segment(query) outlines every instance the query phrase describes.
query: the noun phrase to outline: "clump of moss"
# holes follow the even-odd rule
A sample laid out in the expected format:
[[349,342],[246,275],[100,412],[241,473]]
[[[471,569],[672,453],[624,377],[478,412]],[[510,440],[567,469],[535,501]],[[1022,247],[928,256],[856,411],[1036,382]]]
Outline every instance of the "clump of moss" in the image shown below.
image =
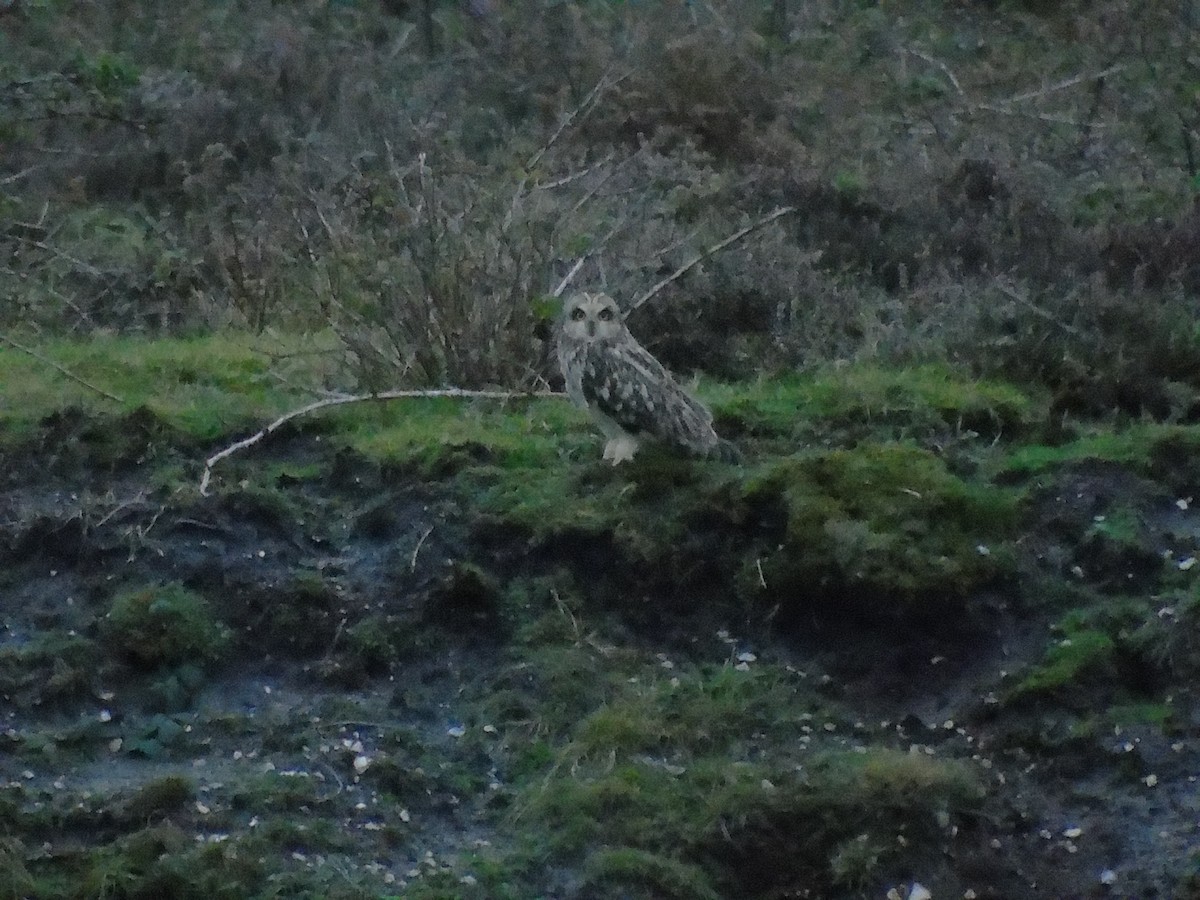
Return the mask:
[[979,780],[965,764],[891,750],[871,749],[863,753],[829,750],[800,769],[710,757],[673,767],[649,758],[611,767],[598,762],[555,773],[531,808],[548,826],[556,854],[583,855],[585,871],[611,872],[611,846],[630,848],[617,861],[629,864],[616,868],[623,879],[641,877],[644,889],[666,890],[666,896],[702,896],[710,883],[719,890],[737,890],[741,896],[773,896],[803,887],[830,890],[844,875],[845,843],[868,831],[879,844],[878,861],[898,856],[903,848],[938,839],[937,821],[975,810],[983,796]]
[[219,659],[227,646],[229,634],[204,598],[179,584],[173,583],[123,593],[115,597],[103,624],[103,634],[115,654],[140,666],[150,669],[188,665],[202,665]]
[[669,898],[673,900],[719,900],[719,895],[700,867],[649,851],[627,847],[598,849],[587,861],[584,874],[584,897],[611,897],[615,895],[632,898]]
[[25,707],[63,702],[86,696],[99,668],[102,654],[95,642],[81,636],[47,633],[36,637],[24,645],[3,647],[0,651],[0,693],[18,705]]
[[125,804],[124,811],[130,817],[136,820],[147,820],[173,812],[196,796],[196,786],[193,780],[185,776],[174,774],[158,778],[144,784]]
[[1102,630],[1089,629],[1072,633],[1053,644],[1042,661],[1034,667],[1010,692],[1010,698],[1049,693],[1077,685],[1080,679],[1104,671],[1112,671],[1116,644],[1111,636]]
[[1131,635],[1131,644],[1158,667],[1179,677],[1193,679],[1200,674],[1200,587],[1194,587],[1171,602],[1169,598],[1146,616],[1143,622]]
[[851,450],[836,450],[783,461],[747,485],[744,499],[765,518],[781,518],[781,540],[761,548],[748,561],[740,579],[744,592],[788,608],[821,594],[850,600],[872,615],[905,614],[962,597],[1002,571],[1003,555],[995,552],[1014,523],[1015,498],[1002,489],[971,484],[952,474],[935,454],[908,445],[867,445]]

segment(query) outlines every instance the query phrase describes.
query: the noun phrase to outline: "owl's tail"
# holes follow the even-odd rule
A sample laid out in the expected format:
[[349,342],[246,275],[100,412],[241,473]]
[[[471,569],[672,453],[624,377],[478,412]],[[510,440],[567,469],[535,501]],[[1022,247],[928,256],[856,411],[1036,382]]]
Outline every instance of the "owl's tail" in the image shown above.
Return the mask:
[[711,458],[725,463],[740,465],[743,461],[743,456],[737,445],[726,439],[718,438],[717,442],[708,451],[707,455]]

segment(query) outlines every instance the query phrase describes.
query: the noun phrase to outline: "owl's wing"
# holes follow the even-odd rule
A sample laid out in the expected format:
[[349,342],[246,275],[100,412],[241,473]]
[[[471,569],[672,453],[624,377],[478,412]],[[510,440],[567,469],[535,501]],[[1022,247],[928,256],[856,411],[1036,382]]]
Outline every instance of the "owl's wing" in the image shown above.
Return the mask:
[[657,360],[636,341],[627,341],[605,346],[597,344],[590,347],[582,370],[581,387],[585,399],[630,433],[648,433],[668,442],[696,452],[707,452],[717,445],[718,439],[712,427],[712,415],[704,405],[683,390]]

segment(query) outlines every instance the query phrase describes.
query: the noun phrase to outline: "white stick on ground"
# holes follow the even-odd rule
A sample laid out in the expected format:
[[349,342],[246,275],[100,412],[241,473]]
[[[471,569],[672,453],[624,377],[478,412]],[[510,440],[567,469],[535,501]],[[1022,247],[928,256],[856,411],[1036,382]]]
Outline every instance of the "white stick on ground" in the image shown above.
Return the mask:
[[416,398],[455,398],[470,399],[475,398],[504,400],[543,397],[566,398],[565,394],[552,391],[535,391],[525,392],[490,390],[474,390],[458,388],[420,390],[395,390],[362,395],[342,395],[319,400],[284,414],[256,433],[225,448],[209,457],[206,461],[199,488],[201,495],[207,496],[214,466],[221,461],[258,443],[290,421],[325,408],[353,403]]

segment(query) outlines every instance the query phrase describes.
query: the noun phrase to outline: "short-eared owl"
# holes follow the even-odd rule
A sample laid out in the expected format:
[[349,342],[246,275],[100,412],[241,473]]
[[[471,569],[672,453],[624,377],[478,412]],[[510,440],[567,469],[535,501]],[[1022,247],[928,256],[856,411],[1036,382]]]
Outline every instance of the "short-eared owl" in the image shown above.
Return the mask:
[[557,341],[557,352],[568,395],[575,404],[588,410],[607,439],[603,457],[614,465],[633,458],[643,437],[652,437],[693,454],[734,458],[737,452],[714,432],[710,410],[682,389],[661,364],[631,335],[615,300],[603,293],[580,293],[566,301]]

